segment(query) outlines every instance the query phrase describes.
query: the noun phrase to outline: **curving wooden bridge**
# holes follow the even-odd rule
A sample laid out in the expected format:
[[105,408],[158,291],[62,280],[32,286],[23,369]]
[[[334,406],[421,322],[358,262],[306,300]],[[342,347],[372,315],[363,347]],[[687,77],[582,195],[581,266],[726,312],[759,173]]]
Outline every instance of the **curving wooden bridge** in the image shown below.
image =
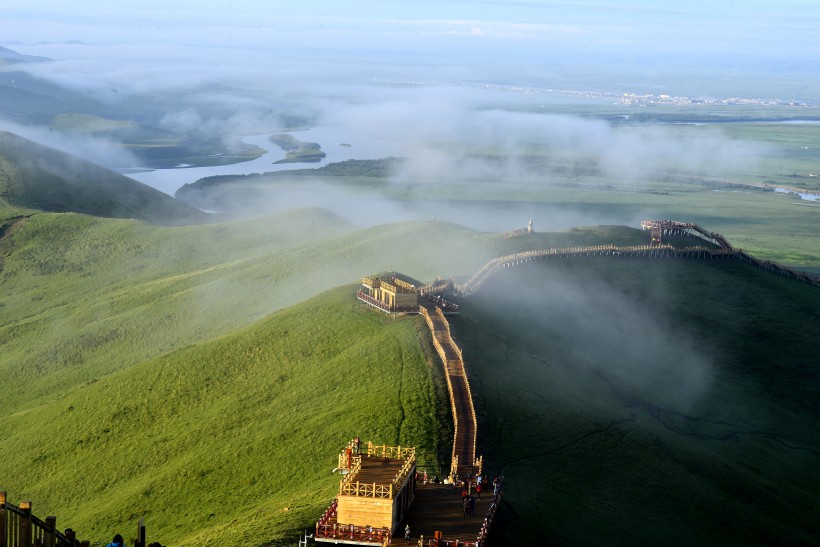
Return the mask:
[[[501,270],[536,260],[589,256],[639,257],[646,258],[698,258],[702,259],[727,258],[743,261],[761,269],[816,286],[820,286],[820,278],[806,272],[798,271],[771,261],[757,259],[739,248],[733,247],[725,237],[718,233],[707,230],[696,224],[667,220],[644,220],[641,224],[644,229],[651,231],[651,243],[647,245],[629,246],[603,245],[560,248],[535,249],[494,258],[483,265],[476,273],[463,283],[452,283],[453,292],[460,297],[468,296]],[[674,247],[662,242],[664,235],[674,235],[695,234],[711,242],[714,246],[699,245],[686,247]]]
[[[473,400],[462,352],[453,338],[447,316],[459,312],[459,305],[444,299],[445,294],[463,298],[475,293],[484,283],[503,270],[538,260],[554,260],[590,256],[658,258],[734,259],[820,287],[820,279],[775,263],[756,259],[741,249],[733,247],[722,234],[707,230],[697,224],[670,220],[643,220],[641,227],[650,232],[649,244],[628,246],[604,245],[537,249],[501,256],[488,261],[474,274],[461,284],[450,279],[436,278],[431,284],[418,288],[418,310],[400,310],[376,306],[386,312],[422,313],[430,330],[434,346],[442,362],[446,378],[454,423],[454,433],[450,472],[447,482],[470,489],[475,484],[474,479],[483,473],[483,458],[476,456],[478,426]],[[432,488],[418,485],[414,493],[417,499],[399,525],[399,537],[405,523],[412,522],[424,531],[418,544],[426,547],[439,546],[482,546],[495,514],[502,491],[496,489],[489,505],[480,508],[481,514],[487,513],[476,537],[473,527],[465,530],[466,522],[453,516],[452,486]],[[663,241],[671,235],[694,235],[702,240],[702,244],[685,247],[675,247]],[[375,299],[365,299],[359,299],[373,306]],[[436,530],[434,538],[429,539],[430,529]]]
[[449,325],[442,308],[429,301],[422,300],[420,304],[420,310],[431,331],[434,345],[443,363],[449,393],[454,424],[454,434],[450,475],[451,480],[456,484],[464,480],[470,480],[482,472],[482,457],[476,458],[477,422],[472,396],[461,350],[452,338]]

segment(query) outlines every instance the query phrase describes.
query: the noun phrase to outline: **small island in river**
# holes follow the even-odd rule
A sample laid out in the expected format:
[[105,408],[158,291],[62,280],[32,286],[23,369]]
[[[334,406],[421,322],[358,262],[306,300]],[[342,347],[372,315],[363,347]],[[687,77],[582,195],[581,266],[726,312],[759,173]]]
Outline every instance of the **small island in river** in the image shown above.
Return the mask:
[[300,141],[291,135],[283,133],[271,135],[268,138],[271,142],[277,145],[286,152],[285,158],[274,162],[274,164],[293,163],[304,163],[319,162],[327,156],[321,149],[320,144]]

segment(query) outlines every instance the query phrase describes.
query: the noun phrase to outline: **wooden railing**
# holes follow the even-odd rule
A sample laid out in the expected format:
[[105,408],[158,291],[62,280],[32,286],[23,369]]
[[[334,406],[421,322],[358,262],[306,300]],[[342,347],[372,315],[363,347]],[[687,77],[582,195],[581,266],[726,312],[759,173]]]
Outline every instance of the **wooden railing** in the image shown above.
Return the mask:
[[[469,382],[467,378],[461,349],[455,342],[451,334],[449,324],[442,310],[438,306],[421,305],[420,309],[432,334],[433,344],[443,363],[451,404],[454,426],[454,436],[451,463],[450,476],[454,477],[460,473],[460,469],[472,466],[476,473],[480,472],[483,459],[475,459],[477,431],[477,421]],[[457,404],[453,382],[455,376],[462,378],[465,386],[469,410],[467,416],[462,415]],[[470,456],[472,461],[460,462],[459,447],[465,447]],[[449,356],[445,344],[455,354],[454,358]],[[472,435],[464,434],[465,430],[472,431]],[[430,310],[431,306],[435,309],[434,316]]]
[[[50,515],[43,521],[32,514],[32,506],[30,501],[22,501],[18,507],[8,502],[6,492],[0,491],[0,547],[90,547],[90,541],[77,541],[75,532],[69,528],[61,533],[56,529],[56,517]],[[146,539],[144,522],[141,518],[138,524],[137,537],[133,541],[134,547],[146,547]],[[147,547],[162,547],[159,542],[154,542]]]
[[89,541],[78,541],[73,530],[69,529],[62,533],[56,529],[56,517],[49,516],[42,520],[33,515],[31,501],[21,501],[18,507],[8,502],[6,496],[6,492],[0,492],[0,547],[32,547],[36,546],[51,547],[86,547],[90,545]]
[[562,248],[536,249],[499,257],[489,261],[475,274],[464,283],[453,283],[454,290],[458,295],[463,297],[472,294],[485,282],[503,268],[508,268],[538,259],[558,258],[576,256],[641,256],[649,258],[682,257],[698,257],[702,258],[725,257],[738,257],[738,250],[730,250],[722,248],[712,248],[700,246],[681,248],[675,248],[668,244],[652,245],[623,246],[607,245],[585,246]]
[[409,306],[404,306],[388,305],[360,290],[357,293],[357,298],[362,301],[370,305],[388,313],[410,313],[414,314],[419,312],[417,305]]
[[653,243],[661,244],[663,234],[685,234],[691,231],[697,232],[703,237],[712,241],[725,251],[734,251],[733,247],[724,236],[718,233],[707,230],[695,223],[689,223],[665,219],[661,220],[642,220],[641,227],[645,230],[651,230],[655,233],[657,233],[657,237],[653,236]]
[[317,538],[324,538],[336,540],[337,543],[343,543],[356,542],[356,544],[369,543],[385,546],[389,545],[390,537],[390,529],[383,527],[377,528],[370,526],[358,526],[351,524],[343,524],[332,522],[333,523],[317,524],[315,533]]
[[355,456],[351,458],[352,463],[349,469],[347,474],[343,476],[342,482],[346,481],[350,481],[360,470],[361,466],[361,456]]
[[381,445],[375,445],[369,441],[364,445],[363,455],[377,457],[406,460],[388,485],[372,483],[365,483],[355,480],[361,469],[362,461],[362,455],[352,455],[347,451],[356,445],[353,440],[339,456],[340,468],[346,467],[348,458],[350,458],[351,464],[349,471],[340,482],[339,495],[346,495],[388,498],[392,498],[394,492],[398,492],[411,472],[415,464],[416,451],[414,447],[408,447]]
[[413,469],[415,464],[415,458],[407,459],[397,473],[393,480],[393,484],[399,489],[404,483],[407,478]]
[[385,485],[374,483],[364,483],[349,481],[350,482],[342,481],[340,485],[339,495],[345,495],[365,497],[387,498],[389,499],[393,497],[393,484]]
[[[534,259],[576,256],[643,256],[651,258],[683,257],[698,258],[715,258],[725,257],[743,261],[765,270],[815,286],[820,286],[820,277],[808,273],[795,270],[772,261],[758,259],[735,247],[723,235],[708,230],[695,223],[687,223],[669,220],[644,220],[641,224],[642,228],[652,230],[653,234],[652,245],[624,246],[604,245],[561,248],[535,249],[491,259],[464,283],[454,283],[453,288],[455,293],[461,296],[467,296],[475,291],[485,282],[501,269],[524,263]],[[699,245],[679,248],[661,242],[662,234],[683,234],[691,232],[695,232],[703,238],[716,244],[718,248]]]
[[384,457],[394,459],[415,459],[415,448],[413,447],[390,446],[386,445],[373,445],[372,442],[368,442],[366,452],[367,455],[377,457]]

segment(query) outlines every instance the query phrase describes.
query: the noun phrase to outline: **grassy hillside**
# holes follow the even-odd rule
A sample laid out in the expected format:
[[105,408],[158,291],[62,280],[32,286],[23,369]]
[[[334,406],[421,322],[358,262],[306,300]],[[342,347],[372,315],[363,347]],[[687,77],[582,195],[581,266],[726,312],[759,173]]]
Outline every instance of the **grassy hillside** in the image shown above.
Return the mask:
[[[735,245],[761,258],[777,261],[802,270],[820,273],[816,227],[820,218],[820,204],[781,193],[743,186],[738,183],[762,183],[761,177],[749,172],[735,178],[713,179],[703,175],[682,181],[660,180],[640,183],[628,180],[608,180],[587,184],[568,176],[557,179],[509,181],[488,180],[466,173],[455,182],[447,169],[437,178],[394,177],[391,172],[401,171],[401,160],[386,159],[332,164],[316,170],[299,170],[231,177],[210,177],[182,187],[177,192],[178,199],[204,209],[241,214],[258,214],[281,209],[284,204],[315,203],[317,197],[332,196],[338,211],[366,211],[381,222],[373,211],[385,211],[406,218],[438,218],[489,231],[500,232],[525,226],[528,219],[533,218],[536,231],[551,231],[579,225],[602,224],[637,226],[644,218],[668,218],[694,222],[724,235]],[[805,173],[814,158],[803,157],[800,172]],[[773,159],[767,159],[771,168],[788,169]],[[792,148],[801,142],[801,134],[793,135]],[[806,141],[811,151],[820,149]]]
[[337,491],[339,476],[331,473],[339,449],[356,434],[379,442],[419,446],[422,463],[435,468],[437,455],[436,396],[430,368],[421,349],[422,324],[416,319],[395,320],[363,308],[353,297],[353,286],[330,291],[225,337],[185,348],[100,379],[30,410],[1,417],[3,485],[13,499],[34,499],[38,514],[56,514],[85,537],[97,542],[109,539],[116,530],[130,533],[139,518],[145,516],[150,538],[171,545],[227,545],[294,544],[296,534],[318,517]]
[[77,212],[106,217],[137,218],[153,222],[171,224],[181,224],[208,220],[207,215],[150,187],[91,163],[50,148],[45,147],[8,132],[0,132],[0,200],[11,206],[58,212]]
[[394,269],[421,279],[476,269],[488,254],[471,231],[441,223],[405,223],[355,231],[337,217],[322,210],[302,210],[248,221],[174,228],[154,226],[134,221],[103,219],[73,214],[37,214],[13,224],[0,242],[2,260],[0,306],[3,316],[0,335],[4,350],[0,356],[0,373],[12,381],[0,384],[0,410],[7,412],[33,407],[78,386],[183,346],[232,332],[277,310],[295,304],[318,293],[375,272]]
[[[51,513],[98,542],[130,527],[144,514],[152,538],[173,545],[293,543],[294,535],[312,522],[335,491],[334,454],[353,435],[422,446],[424,465],[434,466],[447,436],[432,399],[443,391],[419,347],[427,341],[416,321],[395,321],[360,310],[352,299],[353,286],[322,293],[376,271],[397,270],[419,279],[472,273],[490,256],[529,247],[643,242],[647,234],[625,227],[589,227],[508,240],[441,222],[405,222],[358,230],[326,210],[310,209],[221,224],[165,227],[140,222],[0,207],[3,228],[0,238],[0,375],[0,417],[2,485],[14,499],[32,498],[38,514]],[[813,330],[820,304],[814,289],[730,262],[607,261],[542,265],[540,269],[507,271],[467,302],[454,326],[473,376],[482,419],[483,454],[510,479],[502,538],[533,542],[543,522],[556,543],[599,543],[623,536],[625,543],[667,540],[700,525],[699,538],[720,543],[738,532],[725,518],[762,523],[751,531],[800,542],[811,527],[807,515],[818,508],[808,493],[817,489],[817,377]]]
[[479,407],[483,446],[489,472],[503,472],[507,481],[505,510],[496,531],[498,544],[619,545],[815,544],[820,537],[818,492],[820,488],[820,364],[816,350],[820,342],[820,291],[734,262],[589,259],[534,264],[502,272],[466,302],[452,326],[463,348]]

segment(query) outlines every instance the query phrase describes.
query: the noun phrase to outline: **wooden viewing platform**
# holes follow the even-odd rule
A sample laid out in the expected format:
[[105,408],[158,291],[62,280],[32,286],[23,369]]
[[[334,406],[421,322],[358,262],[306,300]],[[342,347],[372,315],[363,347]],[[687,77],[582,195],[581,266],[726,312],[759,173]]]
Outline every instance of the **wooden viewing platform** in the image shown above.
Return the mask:
[[414,499],[416,490],[416,461],[414,448],[373,445],[370,441],[363,446],[355,439],[340,453],[338,469],[344,476],[340,483],[338,495],[316,525],[315,540],[319,542],[358,545],[387,545],[389,541]]
[[[443,298],[440,293],[450,286],[451,282],[440,282],[417,288],[394,274],[388,278],[373,276],[362,278],[362,288],[357,293],[358,299],[385,312],[421,312],[430,329],[434,345],[442,361],[449,392],[454,423],[453,449],[448,484],[426,484],[421,487],[415,474],[415,463],[400,465],[402,454],[377,454],[369,442],[363,456],[357,455],[357,441],[352,442],[340,455],[338,469],[348,474],[340,483],[339,495],[316,525],[316,541],[358,545],[389,544],[393,535],[403,540],[405,526],[409,525],[414,544],[440,547],[481,545],[497,510],[498,498],[487,492],[483,501],[474,498],[472,515],[465,516],[462,500],[462,485],[468,491],[474,486],[476,476],[482,473],[482,458],[476,458],[477,423],[472,398],[461,351],[452,336],[446,314],[457,314],[460,306]],[[409,486],[393,505],[393,519],[388,521],[389,503],[404,482]],[[404,477],[412,469],[413,477]]]

